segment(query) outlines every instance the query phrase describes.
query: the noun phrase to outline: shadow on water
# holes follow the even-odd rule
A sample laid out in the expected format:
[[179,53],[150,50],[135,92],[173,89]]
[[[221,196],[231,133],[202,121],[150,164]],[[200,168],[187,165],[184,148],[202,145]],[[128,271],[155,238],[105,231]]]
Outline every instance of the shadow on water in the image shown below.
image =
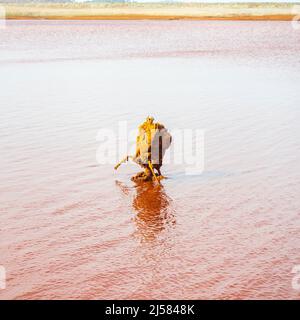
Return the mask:
[[204,171],[198,174],[188,174],[184,171],[178,171],[169,176],[168,179],[181,181],[185,181],[186,182],[195,180],[199,181],[201,180],[205,181],[207,180],[218,179],[229,178],[241,175],[244,172],[233,172],[227,171],[229,172],[223,171]]
[[120,189],[124,195],[128,196],[132,195],[133,197],[131,205],[133,210],[136,214],[134,218],[134,221],[136,225],[136,231],[143,241],[150,241],[156,239],[159,234],[176,223],[172,201],[172,200],[167,194],[164,187],[151,182],[147,182],[135,183],[134,187],[129,187],[116,180],[116,184]]

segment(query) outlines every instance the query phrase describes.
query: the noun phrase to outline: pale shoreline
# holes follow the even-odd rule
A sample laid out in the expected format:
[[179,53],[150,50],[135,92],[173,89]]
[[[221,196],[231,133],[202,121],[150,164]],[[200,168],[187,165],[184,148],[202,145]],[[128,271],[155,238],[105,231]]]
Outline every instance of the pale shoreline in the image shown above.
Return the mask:
[[145,19],[152,20],[252,20],[277,20],[288,21],[293,19],[296,15],[300,15],[300,5],[288,3],[257,3],[205,4],[198,3],[182,4],[176,3],[172,4],[156,3],[114,3],[116,4],[108,3],[70,3],[48,3],[4,4],[0,4],[5,9],[6,19],[19,20],[37,19],[54,20],[141,20]]

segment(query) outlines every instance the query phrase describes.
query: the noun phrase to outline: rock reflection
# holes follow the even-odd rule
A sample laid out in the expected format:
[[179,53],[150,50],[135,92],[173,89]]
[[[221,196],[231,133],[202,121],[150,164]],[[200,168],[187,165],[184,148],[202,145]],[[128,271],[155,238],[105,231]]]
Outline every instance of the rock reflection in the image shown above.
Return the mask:
[[[137,229],[137,234],[145,241],[150,241],[155,239],[162,231],[176,223],[172,202],[172,199],[167,194],[164,187],[151,182],[143,182],[139,183],[136,183],[134,189],[135,191],[132,202],[132,207],[136,214],[134,219]],[[129,187],[117,181],[116,183],[124,194],[129,195]]]

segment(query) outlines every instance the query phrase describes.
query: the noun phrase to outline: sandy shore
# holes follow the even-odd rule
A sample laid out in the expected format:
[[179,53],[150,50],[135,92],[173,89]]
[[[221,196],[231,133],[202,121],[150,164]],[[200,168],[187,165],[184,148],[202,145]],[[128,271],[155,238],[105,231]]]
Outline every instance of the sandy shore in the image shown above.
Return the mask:
[[275,4],[270,3],[252,4],[202,4],[198,3],[188,4],[140,4],[136,3],[124,4],[107,4],[103,3],[93,4],[53,4],[48,3],[36,4],[0,4],[0,6],[4,7],[7,19],[48,19],[93,20],[116,20],[145,19],[166,20],[179,19],[202,20],[292,20],[296,15],[300,14],[300,5],[290,4]]

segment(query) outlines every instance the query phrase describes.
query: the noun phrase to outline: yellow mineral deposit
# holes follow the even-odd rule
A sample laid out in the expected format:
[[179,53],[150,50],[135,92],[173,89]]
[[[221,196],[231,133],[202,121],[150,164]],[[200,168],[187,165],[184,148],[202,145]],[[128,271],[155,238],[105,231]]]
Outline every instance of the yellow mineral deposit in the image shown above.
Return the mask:
[[134,181],[155,181],[160,183],[160,180],[164,178],[161,173],[160,169],[163,163],[163,158],[167,149],[169,148],[171,144],[172,138],[165,126],[159,123],[154,123],[154,118],[148,116],[146,119],[139,127],[138,135],[136,141],[136,151],[134,156],[127,156],[123,159],[115,166],[115,170],[117,170],[121,164],[131,159],[136,163],[144,169],[131,178]]

